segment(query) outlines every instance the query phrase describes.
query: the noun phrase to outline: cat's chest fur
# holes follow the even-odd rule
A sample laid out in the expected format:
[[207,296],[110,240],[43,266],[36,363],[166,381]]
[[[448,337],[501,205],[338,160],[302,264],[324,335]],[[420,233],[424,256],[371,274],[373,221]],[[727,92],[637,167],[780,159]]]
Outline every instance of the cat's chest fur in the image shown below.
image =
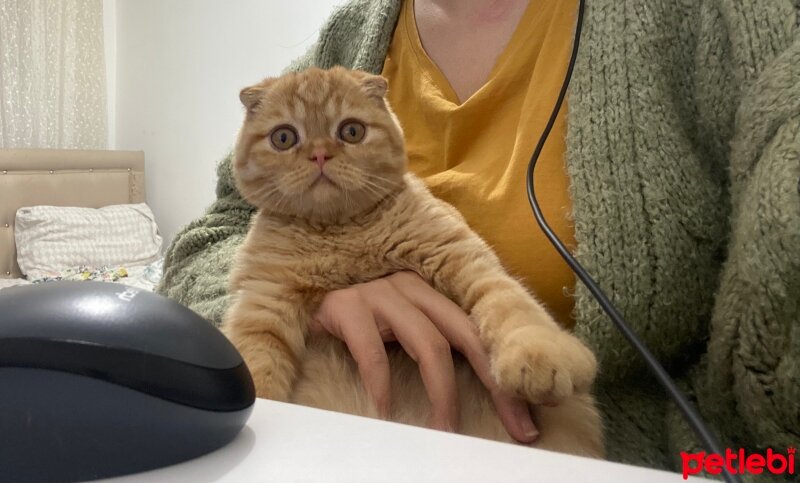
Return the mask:
[[316,227],[301,223],[292,223],[262,214],[257,215],[246,242],[240,260],[248,260],[249,267],[240,266],[247,279],[257,278],[279,283],[296,291],[311,294],[323,294],[330,291],[373,280],[398,271],[410,269],[414,265],[405,257],[398,254],[406,254],[415,248],[418,242],[408,228],[420,222],[415,215],[419,210],[419,198],[426,194],[404,190],[389,207],[351,223],[324,227]]
[[301,277],[302,283],[328,290],[332,290],[376,279],[404,268],[398,262],[386,256],[391,247],[391,238],[398,235],[399,228],[385,218],[366,225],[342,227],[315,233],[304,233],[304,241],[297,246],[301,253],[301,261],[297,268],[303,273]]
[[302,293],[312,306],[323,296],[331,291],[374,280],[399,271],[408,270],[415,271],[434,286],[430,271],[425,270],[426,262],[432,254],[440,253],[446,248],[452,233],[468,229],[457,211],[449,205],[433,197],[421,181],[407,173],[405,189],[395,195],[387,205],[351,223],[316,228],[305,223],[282,220],[263,214],[257,215],[242,249],[232,287],[235,291],[246,280],[266,281],[294,293]]

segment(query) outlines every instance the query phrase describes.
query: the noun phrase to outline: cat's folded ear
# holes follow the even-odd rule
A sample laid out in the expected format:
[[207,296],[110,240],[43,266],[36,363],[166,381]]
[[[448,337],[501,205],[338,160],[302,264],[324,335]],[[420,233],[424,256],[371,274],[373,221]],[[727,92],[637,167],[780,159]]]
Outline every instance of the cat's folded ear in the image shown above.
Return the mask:
[[259,86],[251,86],[245,88],[240,91],[239,98],[242,104],[246,107],[249,112],[252,112],[258,105],[263,94],[263,89]]
[[360,80],[362,88],[366,94],[379,100],[383,100],[384,99],[388,89],[388,83],[387,79],[379,75],[364,74]]
[[270,84],[271,85],[276,79],[268,78],[258,84],[244,88],[240,92],[239,97],[242,104],[247,108],[248,112],[253,112],[260,104],[264,94]]

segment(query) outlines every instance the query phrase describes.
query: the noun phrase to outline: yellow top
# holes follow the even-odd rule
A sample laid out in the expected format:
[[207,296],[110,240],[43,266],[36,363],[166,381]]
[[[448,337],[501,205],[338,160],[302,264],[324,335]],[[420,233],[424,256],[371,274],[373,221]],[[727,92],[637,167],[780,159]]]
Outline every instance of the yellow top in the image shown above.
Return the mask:
[[[574,276],[536,224],[526,197],[525,174],[529,159],[550,115],[566,72],[572,44],[576,9],[576,0],[534,0],[530,2],[508,44],[497,60],[485,85],[462,103],[436,65],[427,55],[419,38],[414,16],[413,1],[407,0],[404,5],[381,73],[390,80],[388,98],[404,129],[411,171],[423,178],[435,195],[455,206],[471,225],[495,250],[506,268],[536,294],[558,321],[572,328]],[[571,202],[568,192],[569,181],[565,166],[565,102],[538,162],[535,179],[537,197],[547,220],[556,233],[570,248],[574,248],[574,229],[571,223]]]

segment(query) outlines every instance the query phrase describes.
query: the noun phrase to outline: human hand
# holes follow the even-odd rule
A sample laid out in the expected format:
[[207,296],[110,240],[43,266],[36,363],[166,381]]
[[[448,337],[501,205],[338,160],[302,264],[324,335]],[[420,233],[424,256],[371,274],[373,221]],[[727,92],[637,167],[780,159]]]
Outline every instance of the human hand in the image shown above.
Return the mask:
[[388,418],[391,412],[390,367],[384,344],[396,340],[418,365],[432,408],[428,425],[433,428],[451,431],[457,430],[459,418],[456,382],[451,347],[464,355],[490,394],[502,423],[510,435],[519,442],[532,443],[539,434],[529,414],[527,403],[500,389],[491,374],[489,359],[480,341],[477,328],[460,307],[431,287],[418,274],[411,272],[399,272],[383,278],[334,291],[326,295],[314,317],[310,330],[329,333],[346,344],[356,362],[367,393],[383,418]]

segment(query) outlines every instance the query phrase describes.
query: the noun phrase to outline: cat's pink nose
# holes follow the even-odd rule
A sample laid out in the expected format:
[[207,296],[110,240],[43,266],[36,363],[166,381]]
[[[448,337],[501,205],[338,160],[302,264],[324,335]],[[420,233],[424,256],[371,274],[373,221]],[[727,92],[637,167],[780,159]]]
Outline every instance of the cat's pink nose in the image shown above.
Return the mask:
[[315,148],[312,152],[308,159],[317,163],[320,169],[322,169],[325,163],[333,157],[328,152],[325,148]]

